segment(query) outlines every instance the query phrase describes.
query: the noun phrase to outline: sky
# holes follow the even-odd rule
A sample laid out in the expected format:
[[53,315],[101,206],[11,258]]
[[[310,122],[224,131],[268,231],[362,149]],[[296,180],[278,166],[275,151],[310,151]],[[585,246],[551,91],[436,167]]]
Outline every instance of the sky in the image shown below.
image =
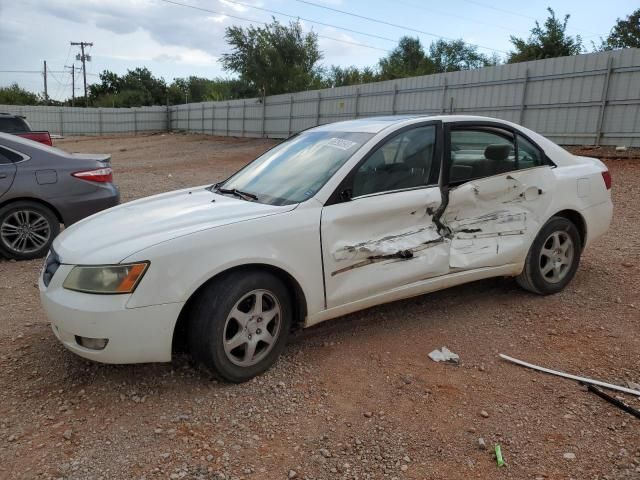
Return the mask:
[[[637,6],[637,0],[579,1],[455,0],[174,0],[177,5],[165,0],[0,0],[0,87],[15,82],[34,92],[43,92],[43,61],[47,60],[49,92],[51,98],[60,100],[71,96],[71,70],[63,68],[74,63],[78,67],[78,47],[71,47],[70,41],[93,42],[88,51],[92,58],[87,65],[88,83],[98,81],[97,74],[106,69],[121,74],[136,67],[145,66],[169,82],[175,78],[193,75],[210,78],[233,76],[223,70],[219,62],[220,55],[230,51],[224,40],[225,28],[234,25],[246,27],[251,24],[261,26],[273,17],[285,23],[300,17],[304,30],[317,32],[324,65],[357,66],[373,66],[395,46],[400,37],[407,35],[419,37],[425,47],[438,38],[453,39],[461,38],[469,43],[478,45],[481,52],[503,56],[511,49],[510,35],[527,37],[536,19],[542,22],[547,17],[546,7],[551,6],[559,17],[570,13],[569,34],[582,36],[585,46],[591,51],[591,42],[606,36],[616,19],[630,14]],[[79,71],[76,75],[76,95],[81,95],[82,81]],[[321,7],[346,11],[355,15],[348,15]],[[370,17],[381,22],[375,22],[360,16]]]

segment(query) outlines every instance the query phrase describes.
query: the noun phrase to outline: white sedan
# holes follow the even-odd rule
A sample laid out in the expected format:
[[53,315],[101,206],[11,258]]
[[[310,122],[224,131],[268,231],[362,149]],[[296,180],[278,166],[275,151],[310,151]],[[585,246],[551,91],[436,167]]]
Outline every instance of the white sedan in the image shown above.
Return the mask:
[[612,215],[609,172],[600,160],[575,156],[535,132],[509,122],[484,117],[437,116],[433,117],[381,117],[333,123],[306,130],[275,146],[223,182],[157,195],[118,206],[88,218],[68,228],[55,240],[39,281],[41,299],[56,336],[72,352],[95,361],[117,363],[170,361],[177,344],[183,341],[195,360],[230,382],[244,381],[268,369],[282,351],[293,326],[308,326],[372,306],[498,275],[515,277],[522,287],[537,294],[553,294],[563,289],[575,275],[583,249],[608,230]]

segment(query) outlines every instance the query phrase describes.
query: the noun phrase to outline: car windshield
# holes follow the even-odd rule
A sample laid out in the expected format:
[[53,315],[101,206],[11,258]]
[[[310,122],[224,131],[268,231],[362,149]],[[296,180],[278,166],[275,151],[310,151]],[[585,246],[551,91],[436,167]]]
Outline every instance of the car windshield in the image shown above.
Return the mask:
[[234,191],[255,196],[258,202],[279,205],[299,203],[313,196],[335,173],[373,134],[356,132],[309,131],[299,134],[274,147],[225,181],[217,186],[217,190]]

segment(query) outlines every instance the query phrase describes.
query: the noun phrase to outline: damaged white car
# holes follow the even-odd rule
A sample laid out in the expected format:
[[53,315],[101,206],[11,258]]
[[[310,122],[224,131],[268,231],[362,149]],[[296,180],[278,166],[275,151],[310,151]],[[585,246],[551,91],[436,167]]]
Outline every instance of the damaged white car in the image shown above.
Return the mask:
[[600,160],[574,156],[540,135],[512,123],[484,117],[440,116],[436,117],[382,117],[334,123],[306,130],[277,145],[225,181],[214,185],[176,191],[124,204],[93,216],[68,228],[55,240],[40,279],[41,298],[55,334],[69,350],[95,361],[114,363],[170,361],[176,346],[184,342],[193,357],[223,378],[235,382],[247,380],[268,368],[283,350],[290,330],[297,325],[308,326],[364,308],[488,277],[513,276],[526,289],[542,295],[561,291],[575,275],[582,250],[607,230],[612,216],[609,172]]

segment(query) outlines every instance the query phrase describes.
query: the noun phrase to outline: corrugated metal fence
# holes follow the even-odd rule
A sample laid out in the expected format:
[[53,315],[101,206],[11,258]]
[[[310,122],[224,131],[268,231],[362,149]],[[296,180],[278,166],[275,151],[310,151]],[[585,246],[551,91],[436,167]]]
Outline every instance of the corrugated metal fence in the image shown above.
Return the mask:
[[168,130],[168,120],[167,107],[158,106],[133,108],[92,108],[68,107],[0,105],[0,112],[24,115],[34,130],[49,130],[52,134],[67,135],[104,135],[126,133],[132,134],[164,131]]
[[[48,107],[21,107],[35,128],[47,128],[55,133],[72,134],[131,133],[167,129],[221,135],[282,138],[309,127],[341,120],[378,115],[405,114],[475,114],[501,118],[524,125],[562,144],[599,144],[640,146],[640,48],[558,58],[367,84],[273,96],[262,99],[250,99],[134,109],[76,109]],[[0,111],[16,111],[5,107],[0,106]]]

